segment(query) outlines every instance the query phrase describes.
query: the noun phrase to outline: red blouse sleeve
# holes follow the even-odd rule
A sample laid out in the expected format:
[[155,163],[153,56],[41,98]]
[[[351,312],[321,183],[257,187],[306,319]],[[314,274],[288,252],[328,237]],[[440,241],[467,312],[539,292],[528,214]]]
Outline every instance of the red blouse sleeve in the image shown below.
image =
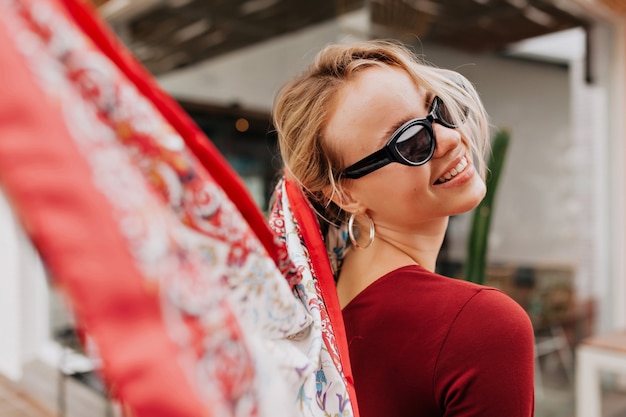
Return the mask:
[[531,417],[534,412],[534,340],[532,326],[526,312],[514,301],[498,290],[486,289],[479,292],[469,300],[459,313],[450,329],[437,360],[434,378],[434,393],[442,408],[445,417]]

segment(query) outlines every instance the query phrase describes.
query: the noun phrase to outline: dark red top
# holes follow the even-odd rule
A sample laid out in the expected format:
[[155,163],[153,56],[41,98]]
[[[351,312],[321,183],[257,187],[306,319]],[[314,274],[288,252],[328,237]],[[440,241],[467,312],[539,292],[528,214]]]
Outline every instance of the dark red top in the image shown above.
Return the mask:
[[534,403],[534,359],[533,330],[527,314],[516,302],[498,290],[434,274],[418,266],[406,266],[383,276],[364,290],[344,308],[343,312],[358,403],[361,417],[528,417],[533,415]]

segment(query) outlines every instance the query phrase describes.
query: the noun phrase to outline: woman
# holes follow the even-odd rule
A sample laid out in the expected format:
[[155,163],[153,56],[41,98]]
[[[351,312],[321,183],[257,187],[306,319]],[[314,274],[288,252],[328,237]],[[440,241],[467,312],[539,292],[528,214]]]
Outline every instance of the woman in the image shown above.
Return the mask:
[[488,145],[488,123],[482,104],[470,83],[457,73],[428,66],[417,59],[408,49],[390,42],[372,41],[348,45],[330,45],[320,52],[313,64],[302,74],[287,84],[277,97],[274,110],[274,122],[288,176],[298,182],[317,211],[329,244],[336,232],[347,229],[350,243],[337,268],[337,292],[343,313],[359,409],[362,417],[401,416],[526,417],[533,415],[533,332],[527,315],[514,301],[498,290],[434,274],[435,264],[450,216],[472,210],[485,195],[483,155]]

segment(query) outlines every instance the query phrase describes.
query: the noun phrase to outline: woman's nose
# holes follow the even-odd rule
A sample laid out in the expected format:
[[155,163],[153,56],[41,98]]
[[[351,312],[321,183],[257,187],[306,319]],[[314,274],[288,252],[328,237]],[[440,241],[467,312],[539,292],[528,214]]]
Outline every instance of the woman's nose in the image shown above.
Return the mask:
[[438,158],[446,155],[449,151],[453,150],[458,147],[461,142],[461,132],[457,129],[449,128],[440,124],[436,122],[433,125],[433,130],[435,135],[436,141],[436,146],[435,151],[433,155],[434,158]]

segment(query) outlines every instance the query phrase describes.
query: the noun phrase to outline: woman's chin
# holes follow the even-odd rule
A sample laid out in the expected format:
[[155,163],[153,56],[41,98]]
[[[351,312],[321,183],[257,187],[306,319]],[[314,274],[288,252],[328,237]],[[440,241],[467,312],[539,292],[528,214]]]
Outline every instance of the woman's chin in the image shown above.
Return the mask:
[[463,202],[458,208],[458,213],[454,214],[460,214],[471,211],[479,205],[484,198],[486,194],[486,187],[484,182],[480,181],[480,183],[473,187],[466,197]]

